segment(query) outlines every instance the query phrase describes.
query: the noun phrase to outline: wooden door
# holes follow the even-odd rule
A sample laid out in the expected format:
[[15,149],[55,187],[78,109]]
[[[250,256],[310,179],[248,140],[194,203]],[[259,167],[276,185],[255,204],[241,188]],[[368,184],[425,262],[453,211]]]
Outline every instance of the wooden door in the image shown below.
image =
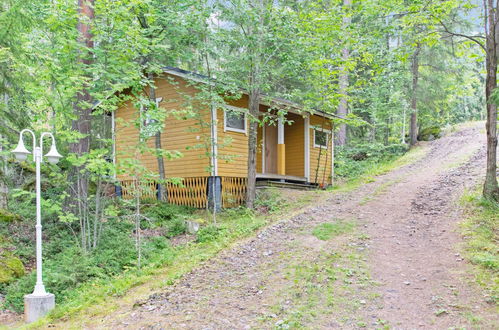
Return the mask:
[[270,125],[266,125],[265,128],[265,173],[277,174],[277,147],[278,133],[277,126]]

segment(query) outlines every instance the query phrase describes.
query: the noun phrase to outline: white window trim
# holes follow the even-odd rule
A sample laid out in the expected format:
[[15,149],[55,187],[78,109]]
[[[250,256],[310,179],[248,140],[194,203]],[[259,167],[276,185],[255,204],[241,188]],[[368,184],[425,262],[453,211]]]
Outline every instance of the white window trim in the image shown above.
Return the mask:
[[[324,129],[316,127],[313,127],[313,144],[314,148],[328,148],[328,144],[330,140],[331,132],[331,130]],[[315,134],[317,130],[325,133],[327,134],[326,139],[326,144],[324,145],[320,145],[316,144]]]
[[213,124],[211,128],[211,134],[213,146],[213,150],[212,151],[213,155],[211,157],[212,175],[214,176],[218,176],[218,121],[217,116],[218,108],[215,106],[213,104],[210,110],[211,114],[212,125]]
[[304,127],[305,131],[304,134],[305,146],[304,150],[305,156],[305,173],[304,173],[308,183],[309,181],[310,183],[310,119],[308,114],[306,114],[304,120]]
[[[224,132],[230,131],[240,133],[244,133],[242,134],[248,135],[248,120],[247,109],[232,106],[228,105],[224,105]],[[244,116],[244,125],[245,129],[244,130],[235,128],[228,127],[227,124],[227,110],[239,112],[242,112]]]

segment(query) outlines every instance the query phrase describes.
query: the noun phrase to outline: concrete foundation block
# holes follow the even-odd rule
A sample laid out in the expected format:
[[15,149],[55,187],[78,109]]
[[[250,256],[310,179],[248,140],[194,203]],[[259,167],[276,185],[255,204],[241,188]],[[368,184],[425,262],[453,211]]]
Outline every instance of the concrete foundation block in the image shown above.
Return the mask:
[[36,321],[47,314],[49,312],[55,307],[55,298],[54,294],[47,293],[49,294],[42,296],[37,296],[30,294],[24,296],[24,303],[25,307],[24,312],[25,320],[28,324]]

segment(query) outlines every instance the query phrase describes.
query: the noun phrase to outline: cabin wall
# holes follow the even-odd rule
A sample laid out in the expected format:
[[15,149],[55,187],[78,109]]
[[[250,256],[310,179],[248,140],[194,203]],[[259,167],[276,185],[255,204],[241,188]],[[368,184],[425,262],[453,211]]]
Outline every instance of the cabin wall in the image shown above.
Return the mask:
[[[188,85],[183,79],[175,78],[176,86],[172,85],[167,79],[156,79],[156,97],[162,97],[163,99],[159,106],[167,110],[167,116],[161,138],[163,150],[178,151],[184,156],[170,160],[165,157],[165,176],[170,177],[180,177],[209,176],[210,159],[206,154],[206,150],[201,145],[210,138],[210,129],[206,124],[210,119],[209,108],[199,108],[200,118],[191,118],[185,115],[175,115],[174,113],[185,108],[185,99],[181,94],[192,95],[197,91],[194,87]],[[130,158],[139,158],[142,165],[152,172],[158,173],[157,158],[151,153],[140,154],[137,150],[139,131],[134,123],[138,118],[139,110],[134,108],[132,102],[128,101],[115,112],[116,123],[115,129],[116,159],[119,168],[126,169],[119,164]],[[155,136],[151,136],[146,144],[150,147],[154,147]],[[127,179],[131,177],[130,173],[118,174],[118,179]],[[205,123],[201,126],[201,121]]]
[[303,116],[292,113],[288,113],[286,117],[288,121],[293,121],[289,125],[287,122],[284,126],[284,132],[285,152],[286,164],[285,171],[286,175],[305,177],[305,155],[304,148],[305,144],[304,139],[304,121]]
[[317,183],[322,183],[324,177],[324,184],[332,184],[332,176],[331,178],[333,159],[332,160],[333,148],[333,143],[331,135],[329,136],[328,149],[324,148],[314,147],[314,126],[323,128],[327,130],[332,130],[332,125],[330,120],[324,118],[316,115],[310,115],[310,120],[310,182]]
[[262,155],[263,147],[263,127],[259,125],[257,132],[257,149],[256,172],[259,173],[263,173],[263,158],[262,160],[263,154]]
[[[247,177],[248,142],[249,124],[249,119],[247,122],[246,129],[246,133],[224,130],[224,109],[219,109],[217,113],[217,119],[218,123],[217,127],[218,141],[218,176]],[[247,109],[248,107],[248,99],[247,95],[243,95],[239,100],[233,100],[226,102],[230,105],[235,107]]]
[[[194,105],[194,109],[199,111],[200,115],[194,118],[181,113],[188,105],[183,94],[193,97],[198,90],[181,78],[167,75],[170,79],[174,78],[175,84],[171,83],[169,79],[161,78],[156,81],[156,97],[163,98],[160,107],[166,109],[168,115],[165,121],[165,126],[162,136],[162,148],[169,151],[178,151],[184,155],[177,159],[165,159],[165,173],[167,177],[202,177],[209,176],[210,160],[209,156],[210,150],[206,150],[206,144],[211,135],[210,126],[210,112],[208,107]],[[142,165],[157,174],[157,161],[155,156],[149,153],[141,154],[137,151],[139,133],[134,123],[137,118],[139,112],[129,100],[121,106],[115,113],[115,135],[116,161],[119,169],[126,170],[124,166],[119,166],[127,159],[140,159]],[[249,118],[247,122],[247,133],[224,131],[224,113],[223,109],[217,109],[218,160],[218,176],[233,177],[247,177],[248,140]],[[287,118],[294,122],[290,125],[285,124],[286,166],[286,175],[299,176],[305,176],[304,118],[300,115],[288,113]],[[320,149],[314,146],[314,139],[313,126],[320,126],[324,125],[325,129],[331,129],[331,122],[319,116],[310,115],[310,181],[315,182],[317,166],[319,169],[317,182],[321,183],[324,176],[326,183],[331,183],[332,163],[332,142],[330,138],[328,151],[323,150],[318,163]],[[258,173],[263,173],[262,150],[263,129],[259,126],[258,131],[257,159],[256,164]],[[243,95],[241,99],[227,102],[230,106],[248,109],[248,95]],[[118,179],[123,180],[130,179],[133,173],[118,173]],[[151,137],[148,141],[148,147],[154,147],[155,138]],[[269,111],[267,107],[262,105],[259,110],[263,112]]]

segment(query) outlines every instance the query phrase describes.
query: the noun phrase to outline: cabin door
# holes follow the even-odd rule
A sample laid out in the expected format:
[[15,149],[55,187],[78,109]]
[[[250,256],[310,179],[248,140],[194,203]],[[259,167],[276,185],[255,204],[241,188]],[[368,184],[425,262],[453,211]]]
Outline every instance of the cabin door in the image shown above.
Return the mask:
[[277,174],[277,153],[278,131],[277,126],[273,125],[265,125],[265,137],[264,141],[265,149],[265,173],[273,174]]

